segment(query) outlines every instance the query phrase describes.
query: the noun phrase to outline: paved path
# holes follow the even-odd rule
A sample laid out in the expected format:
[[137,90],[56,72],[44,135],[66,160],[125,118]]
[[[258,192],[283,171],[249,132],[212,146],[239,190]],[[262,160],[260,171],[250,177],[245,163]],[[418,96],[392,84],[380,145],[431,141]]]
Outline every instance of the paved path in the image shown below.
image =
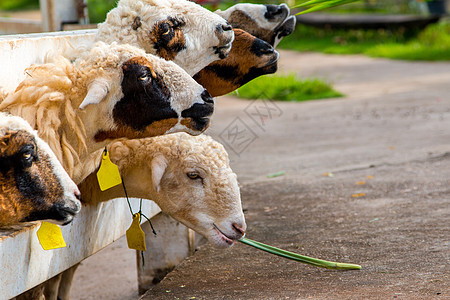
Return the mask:
[[[403,62],[354,56],[317,55],[282,51],[280,72],[295,72],[302,76],[326,78],[339,90],[347,94],[346,98],[298,103],[251,102],[228,97],[219,97],[216,116],[209,133],[225,144],[230,153],[232,165],[242,184],[242,197],[248,225],[248,237],[306,255],[332,260],[361,263],[364,270],[347,272],[323,270],[262,253],[240,244],[227,251],[214,249],[209,245],[203,246],[146,295],[145,299],[279,299],[364,299],[368,298],[439,299],[450,298],[449,236],[450,208],[450,63],[427,63]],[[86,282],[79,282],[73,293],[76,299],[86,298]],[[77,274],[78,278],[93,271],[87,260]],[[284,176],[268,179],[267,174],[284,171]],[[116,248],[115,258],[130,253]],[[129,272],[121,267],[122,273],[133,274],[135,269]],[[322,176],[330,171],[334,177]],[[351,197],[362,192],[365,196]]]

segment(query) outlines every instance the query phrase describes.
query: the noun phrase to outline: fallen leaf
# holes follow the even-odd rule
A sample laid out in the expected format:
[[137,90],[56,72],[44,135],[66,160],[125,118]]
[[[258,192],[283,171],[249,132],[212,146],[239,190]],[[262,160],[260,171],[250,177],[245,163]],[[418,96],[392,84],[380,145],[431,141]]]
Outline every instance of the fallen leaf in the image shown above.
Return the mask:
[[355,183],[357,184],[355,185],[363,185],[367,182],[363,181],[359,181]]
[[364,193],[356,193],[351,195],[353,196],[351,197],[361,197],[367,195]]
[[282,176],[286,174],[286,172],[284,171],[278,171],[280,172],[272,173],[267,175],[267,178],[272,178]]

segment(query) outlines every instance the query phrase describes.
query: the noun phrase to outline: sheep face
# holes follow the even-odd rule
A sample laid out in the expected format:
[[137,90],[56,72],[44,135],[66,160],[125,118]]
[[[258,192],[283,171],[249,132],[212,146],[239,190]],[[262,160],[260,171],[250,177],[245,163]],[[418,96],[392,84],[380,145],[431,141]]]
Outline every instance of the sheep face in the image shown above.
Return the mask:
[[228,55],[234,36],[231,26],[221,17],[190,1],[182,0],[121,0],[116,8],[110,11],[105,22],[99,25],[96,40],[111,43],[115,41],[124,44],[130,44],[142,48],[148,53],[157,55],[168,60],[172,60],[192,76],[204,67],[213,61],[224,58]]
[[282,38],[290,34],[294,31],[296,22],[295,16],[289,16],[290,10],[286,4],[276,5],[246,4],[237,4],[224,11],[217,10],[216,13],[226,19],[233,27],[242,29],[276,47]]
[[235,33],[235,38],[232,49],[229,56],[225,59],[211,63],[194,76],[195,80],[208,90],[209,93],[214,97],[223,95],[233,91],[251,80],[262,75],[275,73],[277,69],[277,62],[279,57],[279,53],[273,49],[273,47],[266,42],[240,29],[234,29]]
[[80,211],[81,205],[79,200],[80,194],[76,185],[69,177],[47,144],[37,137],[28,124],[24,125],[25,121],[17,117],[13,117],[0,114],[3,119],[0,123],[0,226],[12,225],[21,222],[44,220],[63,225],[70,223],[75,215]]
[[[135,56],[125,60],[121,67],[121,85],[116,88],[105,81],[101,87],[102,82],[96,78],[91,85],[84,101],[79,107],[84,108],[89,104],[98,103],[101,107],[94,107],[92,112],[88,112],[89,115],[96,114],[104,109],[104,115],[108,122],[113,123],[112,128],[104,130],[105,126],[98,126],[99,130],[95,133],[95,142],[102,142],[108,139],[115,139],[123,137],[130,138],[140,138],[181,131],[196,135],[204,131],[209,125],[214,106],[214,101],[207,91],[178,66],[173,63],[164,60],[152,55],[145,54],[141,56]],[[104,98],[110,101],[101,100]]]
[[228,247],[233,245],[234,241],[242,237],[246,229],[246,226],[241,204],[240,193],[236,176],[230,168],[227,154],[223,146],[207,136],[202,135],[193,137],[184,133],[178,133],[144,140],[130,140],[111,144],[109,148],[111,160],[118,164],[127,187],[134,197],[140,197],[154,200],[162,210],[180,222],[206,237],[210,242],[219,247]]

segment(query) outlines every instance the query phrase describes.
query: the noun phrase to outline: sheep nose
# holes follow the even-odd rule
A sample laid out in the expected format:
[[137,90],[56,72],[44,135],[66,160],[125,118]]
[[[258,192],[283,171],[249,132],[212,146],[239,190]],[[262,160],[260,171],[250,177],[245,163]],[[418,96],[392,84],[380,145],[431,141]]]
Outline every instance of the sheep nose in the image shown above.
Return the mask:
[[202,100],[206,103],[212,103],[212,104],[214,103],[214,99],[211,96],[209,92],[205,89],[201,95]]
[[273,54],[275,50],[274,49],[271,45],[267,44],[266,47],[262,48],[261,51],[262,54],[267,55]]
[[232,26],[230,24],[226,23],[227,24],[223,24],[217,25],[217,27],[216,28],[218,32],[223,32],[230,31],[232,30]]
[[232,227],[240,236],[244,236],[245,234],[246,228],[246,224],[240,224],[234,223],[233,222]]
[[277,15],[281,14],[286,10],[285,5],[281,4],[282,5],[272,5],[268,4],[270,5],[266,5],[267,10],[265,14],[264,15],[266,19],[274,19]]
[[275,51],[273,47],[268,43],[260,39],[256,39],[253,43],[250,51],[256,55],[256,56],[269,55],[273,54]]
[[232,30],[232,26],[229,24],[223,24],[222,26],[222,30],[224,31],[228,31]]

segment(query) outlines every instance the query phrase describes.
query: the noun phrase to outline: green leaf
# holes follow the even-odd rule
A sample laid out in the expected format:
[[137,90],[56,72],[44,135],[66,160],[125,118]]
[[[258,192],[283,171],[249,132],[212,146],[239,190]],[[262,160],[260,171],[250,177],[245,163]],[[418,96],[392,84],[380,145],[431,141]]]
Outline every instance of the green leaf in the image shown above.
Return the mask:
[[268,245],[259,242],[243,237],[238,241],[245,244],[256,248],[279,256],[298,261],[303,263],[308,264],[319,267],[330,269],[355,270],[362,269],[360,265],[344,263],[334,262],[322,260],[302,255],[284,250]]
[[309,8],[296,14],[297,15],[304,14],[320,10],[329,8],[346,4],[359,1],[360,0],[311,0],[297,5],[292,8],[303,7],[309,7]]

